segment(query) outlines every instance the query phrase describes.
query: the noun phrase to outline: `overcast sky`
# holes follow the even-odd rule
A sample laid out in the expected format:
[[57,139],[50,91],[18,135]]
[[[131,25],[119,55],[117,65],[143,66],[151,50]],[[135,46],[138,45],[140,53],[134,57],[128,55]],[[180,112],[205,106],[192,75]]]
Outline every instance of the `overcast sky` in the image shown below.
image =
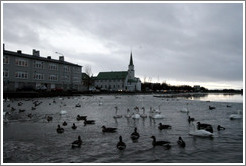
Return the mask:
[[31,54],[33,49],[40,50],[41,56],[45,57],[50,56],[54,59],[58,59],[59,56],[64,55],[65,60],[83,66],[83,72],[86,65],[90,66],[94,76],[103,71],[126,71],[128,68],[131,50],[133,55],[133,60],[135,67],[135,75],[143,81],[160,82],[164,82],[177,85],[185,84],[194,85],[200,85],[210,89],[232,88],[243,89],[243,3],[129,3],[92,3],[94,4],[79,3],[3,3],[3,41],[5,44],[5,49],[13,51],[20,50],[25,53]]

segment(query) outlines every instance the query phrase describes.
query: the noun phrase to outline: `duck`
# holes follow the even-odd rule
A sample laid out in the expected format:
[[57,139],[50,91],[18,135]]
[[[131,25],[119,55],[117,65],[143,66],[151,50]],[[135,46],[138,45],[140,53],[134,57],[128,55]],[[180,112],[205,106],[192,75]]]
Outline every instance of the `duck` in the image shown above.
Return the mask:
[[164,125],[161,123],[160,122],[158,127],[160,130],[165,129],[171,129],[171,126],[169,125]]
[[64,129],[59,126],[61,125],[58,125],[57,132],[58,133],[63,133],[64,131]]
[[145,113],[145,108],[143,107],[142,106],[143,114],[140,115],[141,118],[147,118],[147,115]]
[[102,132],[105,132],[112,133],[116,132],[117,128],[112,128],[108,127],[107,129],[104,125],[100,128],[102,128]]
[[185,147],[186,145],[182,138],[180,136],[177,142],[180,147]]
[[138,132],[137,133],[137,128],[135,127],[134,131],[131,135],[131,139],[134,141],[139,139],[140,136]]
[[78,135],[78,139],[72,142],[72,148],[76,148],[76,147],[80,148],[82,143],[81,137],[79,136]]
[[75,124],[76,123],[73,123],[72,128],[73,129],[75,130],[77,127]]
[[84,125],[89,124],[95,124],[95,120],[87,120],[87,118],[85,118],[84,121]]
[[230,120],[242,119],[242,117],[240,113],[240,111],[239,109],[237,114],[232,114],[229,116]]
[[67,122],[65,120],[63,123],[63,126],[67,126]]
[[74,106],[76,107],[81,107],[81,105],[79,103]]
[[223,130],[225,130],[225,128],[219,125],[218,124],[217,129],[218,131]]
[[83,116],[77,115],[77,121],[84,120],[88,117],[87,116]]
[[126,145],[122,140],[122,136],[119,136],[119,141],[116,146],[118,148],[116,149],[122,150],[126,149]]
[[114,114],[113,118],[122,118],[122,115],[118,115],[117,113],[118,111],[118,107],[116,105],[115,110],[115,116]]
[[19,109],[19,112],[25,112],[27,110],[23,109]]
[[194,121],[196,119],[194,118],[190,118],[192,117],[188,116],[188,121],[189,123]]
[[48,122],[52,121],[53,119],[54,118],[50,116],[46,116],[48,117],[46,118]]
[[157,146],[163,146],[170,147],[170,142],[168,141],[156,141],[156,137],[154,136],[149,137],[153,139],[152,144],[154,147]]
[[209,106],[209,109],[212,110],[216,108],[217,107]]
[[213,133],[210,132],[205,130],[206,129],[198,129],[200,130],[197,129],[195,124],[194,123],[193,121],[194,129],[194,131],[190,131],[189,134],[189,135],[201,137],[213,137]]
[[130,110],[131,109],[127,109],[127,115],[126,113],[125,118],[130,118],[131,117]]
[[213,133],[213,130],[212,125],[203,123],[197,122],[197,129],[200,130],[201,129],[205,129],[205,130],[210,132]]

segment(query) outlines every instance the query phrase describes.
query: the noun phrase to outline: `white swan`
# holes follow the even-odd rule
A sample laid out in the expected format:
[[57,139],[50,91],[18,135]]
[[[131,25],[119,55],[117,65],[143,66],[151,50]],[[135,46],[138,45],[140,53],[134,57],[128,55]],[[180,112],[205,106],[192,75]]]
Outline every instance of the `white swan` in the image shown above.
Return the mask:
[[130,118],[131,116],[130,111],[131,110],[127,109],[127,115],[126,113],[125,118]]
[[60,116],[61,115],[67,114],[67,111],[65,110],[61,110],[60,112]]
[[136,113],[132,113],[132,116],[130,116],[134,119],[139,119],[140,118],[139,109],[138,107],[133,108],[136,110]]
[[242,119],[242,117],[240,113],[241,113],[239,109],[237,114],[232,114],[229,116],[230,120],[238,119]]
[[180,111],[180,112],[185,113],[189,113],[188,109],[186,108],[182,108]]
[[141,118],[147,118],[147,115],[145,113],[145,108],[143,107],[142,106],[143,114],[140,115]]
[[190,131],[189,134],[194,136],[203,137],[211,137],[214,135],[210,132],[202,129],[201,130],[197,130],[196,125],[193,123],[195,122],[192,123],[194,127],[194,131]]
[[154,119],[161,119],[165,118],[165,116],[160,114],[161,113],[156,113],[151,117]]
[[122,118],[122,115],[118,115],[117,113],[118,111],[118,107],[116,105],[115,109],[116,111],[115,112],[115,116],[114,114],[113,118]]

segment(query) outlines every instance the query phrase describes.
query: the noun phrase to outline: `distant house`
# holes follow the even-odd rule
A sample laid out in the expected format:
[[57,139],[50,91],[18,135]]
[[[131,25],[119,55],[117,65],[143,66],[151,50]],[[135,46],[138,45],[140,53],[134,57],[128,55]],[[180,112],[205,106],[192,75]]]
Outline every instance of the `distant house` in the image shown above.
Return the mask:
[[97,75],[98,76],[93,78],[94,82],[94,87],[98,89],[110,91],[128,91],[132,92],[137,91],[141,91],[141,83],[140,79],[135,77],[135,73],[133,61],[132,57],[132,53],[131,52],[130,58],[130,62],[128,66],[128,71],[119,71],[105,72],[101,72]]
[[34,90],[65,90],[63,91],[70,90],[76,90],[81,91],[81,76],[82,66],[68,62],[64,60],[64,56],[60,56],[59,60],[51,59],[51,56],[45,57],[40,57],[40,51],[34,50],[32,55],[22,53],[21,49],[16,52],[5,50],[3,46],[3,92],[12,91],[23,90],[27,91]]

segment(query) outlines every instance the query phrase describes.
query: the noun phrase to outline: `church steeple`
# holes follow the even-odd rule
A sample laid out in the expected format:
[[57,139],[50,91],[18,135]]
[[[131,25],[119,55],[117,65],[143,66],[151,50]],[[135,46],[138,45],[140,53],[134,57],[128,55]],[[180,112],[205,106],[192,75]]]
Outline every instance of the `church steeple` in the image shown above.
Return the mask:
[[133,65],[132,55],[132,51],[130,57],[130,64],[128,65]]

